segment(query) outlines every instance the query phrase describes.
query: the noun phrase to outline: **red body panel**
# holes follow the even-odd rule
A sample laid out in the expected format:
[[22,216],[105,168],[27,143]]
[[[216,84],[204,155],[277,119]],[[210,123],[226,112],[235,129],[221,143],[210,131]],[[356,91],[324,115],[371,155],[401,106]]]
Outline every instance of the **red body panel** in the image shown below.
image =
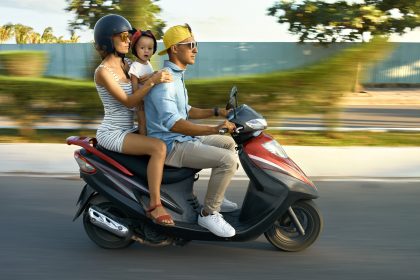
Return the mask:
[[248,142],[244,144],[244,150],[248,155],[255,165],[262,169],[265,169],[284,173],[302,181],[307,184],[311,186],[315,187],[313,183],[309,180],[305,174],[297,165],[293,160],[288,157],[286,158],[280,157],[272,153],[265,149],[262,145],[267,142],[274,140],[271,136],[263,133]]
[[123,166],[116,161],[100,151],[95,148],[97,142],[96,138],[87,137],[81,136],[71,136],[66,139],[67,144],[70,145],[77,145],[84,148],[86,150],[102,159],[108,163],[112,165],[123,173],[130,176],[133,176],[133,174]]

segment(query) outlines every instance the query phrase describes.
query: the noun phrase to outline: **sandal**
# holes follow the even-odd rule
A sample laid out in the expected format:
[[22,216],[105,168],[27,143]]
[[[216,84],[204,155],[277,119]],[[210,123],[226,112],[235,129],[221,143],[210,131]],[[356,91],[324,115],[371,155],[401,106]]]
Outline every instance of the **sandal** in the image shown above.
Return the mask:
[[[151,212],[155,210],[156,208],[161,207],[163,208],[164,207],[160,204],[158,204],[146,210],[146,216],[150,219],[155,223],[162,226],[174,226],[175,224],[172,218],[169,214],[165,214],[157,217],[153,217],[151,214]],[[162,222],[166,220],[171,220],[171,222],[170,223]]]

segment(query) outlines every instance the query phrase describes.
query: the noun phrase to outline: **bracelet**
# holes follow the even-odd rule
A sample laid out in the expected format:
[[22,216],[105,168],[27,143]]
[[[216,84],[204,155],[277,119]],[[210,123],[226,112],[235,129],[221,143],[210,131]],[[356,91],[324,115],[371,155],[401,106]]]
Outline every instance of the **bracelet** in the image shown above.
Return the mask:
[[213,110],[214,116],[219,116],[219,108],[218,107],[214,107]]

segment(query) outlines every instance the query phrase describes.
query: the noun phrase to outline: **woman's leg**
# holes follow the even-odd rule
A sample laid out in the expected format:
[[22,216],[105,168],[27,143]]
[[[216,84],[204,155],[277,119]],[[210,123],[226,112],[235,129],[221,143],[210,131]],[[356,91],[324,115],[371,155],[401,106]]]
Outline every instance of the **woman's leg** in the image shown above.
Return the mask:
[[[147,173],[150,196],[150,203],[149,207],[153,207],[161,203],[160,194],[160,189],[162,178],[164,162],[166,157],[166,146],[164,142],[158,139],[145,136],[133,133],[130,133],[125,136],[123,144],[123,153],[133,155],[149,155],[150,157],[147,169]],[[163,207],[158,207],[150,213],[154,218],[168,214]],[[164,219],[163,223],[169,224],[173,223],[172,219]]]

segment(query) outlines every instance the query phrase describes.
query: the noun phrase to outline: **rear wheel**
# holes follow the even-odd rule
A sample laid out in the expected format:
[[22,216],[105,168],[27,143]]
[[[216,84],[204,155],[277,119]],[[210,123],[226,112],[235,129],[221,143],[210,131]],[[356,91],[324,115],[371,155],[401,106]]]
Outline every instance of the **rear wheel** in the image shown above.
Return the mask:
[[83,222],[84,228],[87,234],[91,240],[99,246],[106,249],[119,249],[124,248],[130,245],[135,241],[129,237],[120,237],[91,223],[88,211],[89,207],[94,205],[106,212],[109,213],[118,218],[122,218],[123,219],[129,217],[121,209],[117,208],[114,204],[103,197],[99,195],[95,197],[90,201],[90,205],[85,210],[83,216]]
[[323,220],[320,212],[316,205],[313,201],[308,200],[304,201],[299,201],[291,206],[305,232],[303,236],[298,229],[288,211],[276,220],[270,229],[264,233],[265,236],[270,243],[277,248],[284,251],[291,251],[291,252],[304,250],[316,241],[323,227]]

